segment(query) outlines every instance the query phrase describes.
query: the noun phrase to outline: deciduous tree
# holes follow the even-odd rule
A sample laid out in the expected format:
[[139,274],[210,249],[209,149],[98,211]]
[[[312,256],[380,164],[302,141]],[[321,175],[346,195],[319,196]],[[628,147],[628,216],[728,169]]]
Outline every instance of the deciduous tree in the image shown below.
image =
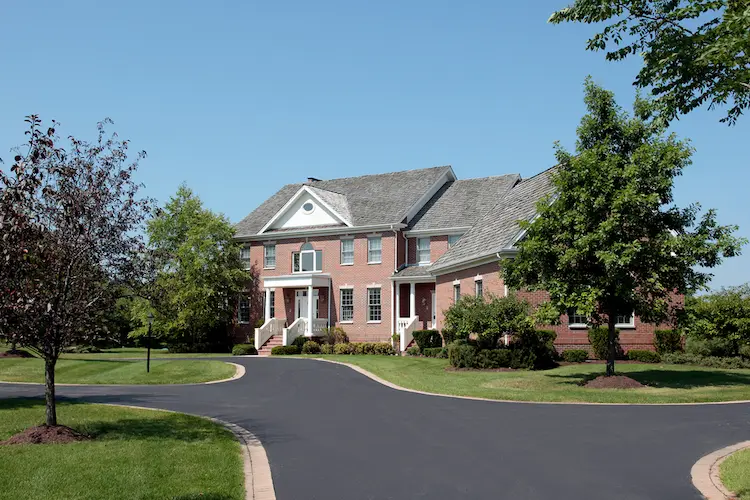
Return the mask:
[[628,116],[615,102],[613,94],[586,80],[584,100],[588,110],[578,129],[577,154],[573,155],[558,145],[556,154],[559,165],[550,173],[556,194],[538,203],[538,218],[520,225],[528,232],[518,244],[518,255],[502,263],[502,272],[509,287],[548,290],[553,305],[563,315],[570,307],[591,317],[593,324],[607,323],[609,329],[607,375],[614,374],[616,315],[635,313],[647,322],[671,321],[680,306],[674,294],[684,294],[706,287],[712,275],[702,269],[717,266],[723,258],[738,255],[745,240],[733,236],[736,226],[718,225],[715,211],[709,210],[699,219],[699,205],[694,204],[682,209],[672,205],[674,180],[690,162],[692,149],[673,135],[665,136],[663,128],[650,117],[651,104],[639,98],[635,104],[635,117]]
[[35,348],[45,360],[46,424],[57,425],[55,398],[55,365],[62,350],[70,344],[89,340],[98,333],[107,312],[114,304],[122,288],[138,279],[142,269],[134,257],[144,251],[141,233],[143,219],[150,209],[150,200],[138,196],[139,184],[134,181],[133,175],[144,153],[128,157],[128,142],[106,132],[107,119],[98,125],[98,139],[92,143],[69,136],[66,149],[62,149],[55,122],[45,128],[38,116],[32,115],[26,119],[28,143],[19,149],[9,172],[0,170],[0,239],[0,336],[22,345]]

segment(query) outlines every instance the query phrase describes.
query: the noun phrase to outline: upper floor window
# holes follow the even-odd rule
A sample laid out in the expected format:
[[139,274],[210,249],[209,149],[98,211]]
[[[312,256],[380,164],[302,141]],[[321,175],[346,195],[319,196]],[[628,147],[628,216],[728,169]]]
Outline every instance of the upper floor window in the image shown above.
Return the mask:
[[304,243],[299,252],[292,252],[292,270],[294,273],[309,272],[317,272],[322,271],[322,250],[315,250],[311,243]]
[[483,280],[479,279],[475,281],[475,293],[477,297],[482,297],[483,295]]
[[265,244],[264,247],[264,269],[274,269],[276,266],[276,248],[275,244]]
[[453,294],[454,302],[458,302],[460,299],[461,295],[460,284],[454,284],[453,290]]
[[350,238],[341,240],[341,264],[349,265],[354,263],[354,240]]
[[461,235],[449,235],[448,238],[448,248],[450,248],[455,245],[458,241],[460,239]]
[[240,250],[240,259],[244,269],[251,269],[251,261],[250,246],[243,246]]
[[580,314],[576,309],[570,308],[567,313],[568,315],[568,322],[569,326],[576,327],[586,327],[588,324],[588,318],[584,315]]
[[382,238],[379,236],[375,236],[373,237],[368,237],[368,263],[381,263],[382,253]]
[[430,240],[429,236],[424,238],[417,238],[417,262],[421,264],[430,262]]

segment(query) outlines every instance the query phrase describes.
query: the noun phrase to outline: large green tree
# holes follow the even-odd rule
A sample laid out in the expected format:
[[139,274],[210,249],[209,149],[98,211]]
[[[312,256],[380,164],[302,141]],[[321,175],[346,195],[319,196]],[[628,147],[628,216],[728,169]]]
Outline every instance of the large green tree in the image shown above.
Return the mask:
[[649,323],[671,320],[680,306],[674,296],[706,287],[712,275],[700,269],[717,266],[722,258],[738,255],[744,241],[732,235],[737,227],[718,225],[714,210],[708,210],[698,221],[699,205],[680,208],[672,205],[674,180],[690,162],[692,149],[673,135],[665,136],[663,128],[650,117],[651,103],[638,99],[635,105],[635,116],[631,117],[616,104],[613,94],[586,80],[584,100],[588,110],[578,129],[577,150],[575,156],[556,144],[557,167],[550,173],[556,194],[538,204],[538,218],[520,225],[528,232],[518,245],[518,255],[502,263],[502,273],[510,287],[548,290],[552,303],[562,315],[571,307],[591,317],[594,324],[607,324],[609,329],[609,355],[606,374],[614,374],[616,315],[634,312]]
[[[169,341],[190,343],[205,342],[218,344],[226,339],[228,327],[233,319],[239,294],[245,287],[251,276],[243,267],[240,259],[240,245],[233,240],[234,230],[227,218],[203,207],[201,200],[186,186],[182,184],[177,192],[147,225],[148,241],[156,263],[156,274],[149,295],[150,302],[156,317],[156,330],[163,333]],[[146,333],[145,317],[150,308],[141,301],[135,301],[135,311],[141,326],[135,331],[136,335]]]
[[700,338],[717,339],[727,342],[733,355],[737,355],[742,347],[750,345],[750,284],[745,284],[740,286],[723,289],[714,293],[697,296],[686,299],[686,327],[689,334]]
[[636,86],[649,89],[657,97],[661,118],[669,121],[706,103],[711,107],[727,106],[727,114],[721,121],[733,124],[750,104],[750,2],[746,0],[575,0],[572,5],[552,14],[550,22],[610,23],[588,41],[587,49],[594,51],[606,50],[607,60],[620,60],[632,55],[641,56],[644,63],[634,82]]

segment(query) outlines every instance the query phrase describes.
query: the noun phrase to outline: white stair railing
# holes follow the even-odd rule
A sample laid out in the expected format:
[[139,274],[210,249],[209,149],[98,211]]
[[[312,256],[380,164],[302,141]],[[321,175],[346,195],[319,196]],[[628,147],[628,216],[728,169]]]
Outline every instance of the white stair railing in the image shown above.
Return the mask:
[[416,330],[419,322],[419,316],[414,316],[409,318],[399,318],[397,324],[398,332],[400,336],[400,350],[404,352],[413,339],[412,333]]
[[283,331],[282,345],[286,346],[291,345],[294,339],[305,334],[307,328],[306,325],[306,318],[300,317],[293,322],[288,328],[284,328]]
[[323,331],[328,325],[328,320],[324,318],[322,319],[314,319],[312,323],[312,336],[319,337],[323,335]]
[[254,340],[256,349],[260,349],[272,336],[282,333],[282,331],[284,320],[280,318],[270,318],[260,328],[256,328],[255,331]]

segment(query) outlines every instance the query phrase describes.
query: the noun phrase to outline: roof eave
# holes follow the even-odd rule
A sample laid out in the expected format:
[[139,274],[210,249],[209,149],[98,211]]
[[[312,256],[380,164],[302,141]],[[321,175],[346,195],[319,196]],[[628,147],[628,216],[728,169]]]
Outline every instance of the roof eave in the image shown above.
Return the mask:
[[309,229],[298,231],[291,231],[280,233],[259,233],[251,235],[234,236],[234,241],[257,241],[291,239],[308,236],[315,236],[344,235],[358,233],[403,229],[407,225],[402,223],[389,223],[387,224],[382,224],[366,226],[359,226],[343,227],[320,229]]

